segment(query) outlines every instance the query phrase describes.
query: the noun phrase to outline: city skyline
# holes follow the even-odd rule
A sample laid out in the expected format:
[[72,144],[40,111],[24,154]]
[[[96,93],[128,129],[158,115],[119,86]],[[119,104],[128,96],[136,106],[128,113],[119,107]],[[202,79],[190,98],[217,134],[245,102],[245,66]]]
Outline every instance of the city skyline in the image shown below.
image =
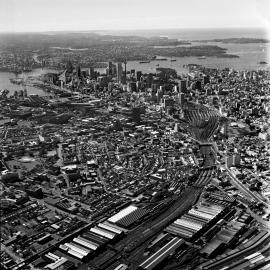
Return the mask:
[[270,23],[269,15],[267,12],[270,3],[265,0],[250,0],[246,1],[242,0],[236,1],[231,0],[225,1],[220,1],[206,0],[203,3],[197,0],[185,1],[167,0],[165,5],[162,1],[146,1],[139,0],[135,2],[131,1],[119,0],[110,1],[104,0],[99,1],[95,0],[72,0],[66,1],[60,0],[56,0],[52,2],[43,0],[36,1],[32,0],[16,1],[0,0],[0,32],[35,32],[58,31],[81,31],[104,30],[134,30],[157,29],[207,28],[260,28],[269,29]]

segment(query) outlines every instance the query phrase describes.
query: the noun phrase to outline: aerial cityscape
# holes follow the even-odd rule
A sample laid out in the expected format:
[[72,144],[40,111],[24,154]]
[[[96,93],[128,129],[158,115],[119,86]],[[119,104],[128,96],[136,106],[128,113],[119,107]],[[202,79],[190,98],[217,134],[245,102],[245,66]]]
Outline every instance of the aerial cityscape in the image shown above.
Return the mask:
[[[190,21],[183,16],[183,27],[174,21],[181,21],[182,14],[172,11],[170,21],[157,23],[157,15],[162,19],[161,0],[143,5],[141,0],[129,7],[123,0],[104,1],[70,1],[55,0],[55,6],[44,0],[27,0],[10,2],[1,0],[0,25],[0,200],[1,237],[0,269],[9,270],[192,270],[270,270],[270,38],[264,25],[256,24],[257,17],[251,13],[236,17],[217,18],[213,13],[224,12],[213,0],[205,0],[211,7],[200,4],[196,9],[192,5],[198,0],[182,1],[167,0],[171,7],[182,8],[182,13],[195,9]],[[140,24],[140,10],[156,9],[156,14]],[[249,0],[236,7],[248,11],[256,1]],[[196,16],[200,5],[209,21]],[[99,20],[94,11],[103,10],[107,18]],[[137,22],[137,28],[130,21],[122,28],[126,15]],[[93,7],[93,18],[82,10]],[[59,10],[59,20],[47,20]],[[11,13],[17,14],[17,9],[23,11],[17,20]],[[113,12],[124,17],[119,24]],[[65,20],[68,12],[71,20]],[[264,9],[258,4],[258,11]]]

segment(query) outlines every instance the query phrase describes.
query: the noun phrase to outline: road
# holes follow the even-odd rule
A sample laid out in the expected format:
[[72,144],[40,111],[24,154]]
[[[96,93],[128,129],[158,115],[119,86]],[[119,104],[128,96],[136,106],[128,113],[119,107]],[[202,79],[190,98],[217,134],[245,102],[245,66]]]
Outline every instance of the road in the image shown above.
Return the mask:
[[253,199],[254,200],[259,203],[263,203],[265,207],[269,207],[269,204],[263,200],[258,196],[251,191],[240,181],[237,178],[232,172],[230,169],[226,168],[225,168],[232,181],[233,184],[244,193],[249,197]]
[[[265,202],[258,197],[249,190],[244,184],[239,181],[231,171],[227,168],[226,169],[226,170],[231,180],[231,183],[242,193],[251,199],[253,199],[264,204],[266,208],[266,212],[270,212],[270,205]],[[268,230],[270,230],[270,222],[264,221],[260,216],[256,214],[252,211],[248,209],[247,210],[251,215],[254,218],[264,227]]]
[[[246,168],[245,170],[249,173],[257,180],[260,182],[261,180],[258,175],[257,175],[249,169]],[[261,194],[262,198],[266,200],[267,202],[268,200],[265,196]],[[269,202],[268,203],[269,205]]]

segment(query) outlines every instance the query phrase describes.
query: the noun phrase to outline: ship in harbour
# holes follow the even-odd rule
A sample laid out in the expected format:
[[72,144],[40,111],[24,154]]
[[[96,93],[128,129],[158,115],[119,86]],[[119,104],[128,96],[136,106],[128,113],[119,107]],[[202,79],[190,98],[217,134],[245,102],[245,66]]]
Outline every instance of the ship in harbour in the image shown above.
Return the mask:
[[201,56],[197,58],[200,60],[206,59],[206,57],[205,56]]

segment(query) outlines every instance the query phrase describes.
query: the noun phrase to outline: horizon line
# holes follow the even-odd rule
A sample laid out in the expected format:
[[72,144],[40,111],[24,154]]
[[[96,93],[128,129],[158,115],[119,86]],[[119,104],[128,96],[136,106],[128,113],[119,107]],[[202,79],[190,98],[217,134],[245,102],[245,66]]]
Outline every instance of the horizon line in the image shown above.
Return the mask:
[[256,27],[191,27],[163,28],[149,28],[129,29],[99,29],[79,30],[47,30],[27,31],[0,31],[0,34],[35,34],[56,33],[74,33],[85,32],[83,33],[92,32],[112,32],[137,31],[161,31],[168,30],[166,31],[173,30],[211,30],[209,29],[216,30],[236,30],[243,29],[248,30],[246,29],[253,30],[258,30],[258,29],[267,31],[266,27],[258,26]]

